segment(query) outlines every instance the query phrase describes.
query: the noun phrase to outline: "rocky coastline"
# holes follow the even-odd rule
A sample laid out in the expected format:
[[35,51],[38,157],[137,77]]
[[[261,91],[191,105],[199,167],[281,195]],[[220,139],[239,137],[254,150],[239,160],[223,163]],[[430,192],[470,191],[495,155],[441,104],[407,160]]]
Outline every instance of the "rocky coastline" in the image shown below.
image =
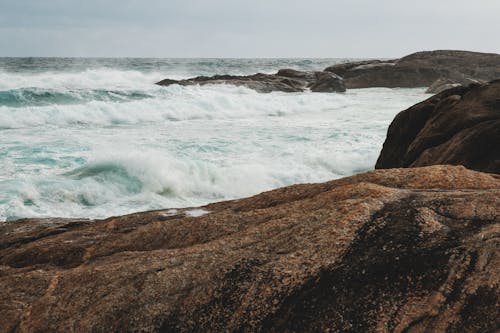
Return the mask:
[[376,164],[376,169],[402,167],[415,167],[441,164],[462,165],[474,170],[500,174],[500,79],[487,84],[474,84],[467,87],[454,87],[432,97],[398,114],[389,127],[387,137],[380,155]]
[[237,86],[244,86],[262,93],[267,93],[275,91],[286,92],[302,92],[308,89],[314,92],[345,92],[346,90],[343,80],[340,76],[330,72],[312,71],[299,71],[291,69],[283,69],[274,74],[265,74],[259,73],[247,76],[221,75],[216,75],[211,77],[201,76],[184,80],[177,80],[165,79],[155,84],[163,86],[168,86],[174,84],[185,86],[192,85],[221,84],[229,84]]
[[397,332],[420,331],[445,332],[489,332],[499,325],[499,302],[500,264],[499,248],[500,176],[472,171],[460,166],[432,166],[423,168],[381,170],[320,184],[297,185],[268,192],[246,199],[211,204],[201,208],[206,214],[195,218],[182,209],[140,213],[103,220],[26,220],[0,225],[0,300],[1,332],[316,332]]
[[[295,185],[259,194],[253,197],[210,204],[202,207],[151,211],[99,220],[77,219],[28,219],[0,224],[0,332],[495,332],[500,326],[500,91],[500,81],[452,87],[398,114],[389,128],[387,138],[374,171],[324,183]],[[428,65],[426,53],[420,53],[394,61],[376,61],[342,65],[319,72],[281,71],[274,75],[242,77],[226,76],[170,82],[163,84],[186,84],[228,83],[250,87],[259,91],[334,91],[383,82],[373,77],[393,70],[392,83],[403,84],[403,72],[412,71],[415,84],[430,85],[446,72],[421,69]],[[455,67],[476,80],[489,80],[489,75],[496,75],[480,66],[472,69],[461,68],[457,62]],[[485,59],[496,59],[497,55],[484,55]],[[469,60],[476,56],[463,54]]]
[[445,50],[418,52],[398,59],[386,60],[369,60],[344,63],[328,67],[321,71],[299,71],[291,69],[283,69],[274,74],[265,74],[259,73],[247,76],[217,75],[210,77],[203,76],[182,80],[165,79],[156,83],[162,86],[168,86],[174,84],[185,86],[190,85],[227,84],[246,87],[257,91],[266,93],[275,91],[286,92],[301,92],[307,90],[314,92],[343,92],[348,89],[378,87],[397,88],[404,88],[427,87],[427,92],[435,94],[450,88],[472,84],[479,84],[500,78],[500,54],[494,54],[464,51]]

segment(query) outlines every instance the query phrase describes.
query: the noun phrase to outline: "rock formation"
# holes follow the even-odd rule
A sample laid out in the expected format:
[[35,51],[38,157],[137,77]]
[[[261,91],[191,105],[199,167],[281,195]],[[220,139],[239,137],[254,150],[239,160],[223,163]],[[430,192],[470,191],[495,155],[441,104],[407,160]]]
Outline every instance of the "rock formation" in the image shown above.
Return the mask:
[[440,78],[431,84],[431,85],[426,91],[426,93],[433,94],[437,94],[449,89],[461,86],[467,86],[471,84],[482,84],[487,83],[486,81],[467,78],[459,79]]
[[205,215],[193,218],[187,209],[155,211],[94,221],[57,219],[26,220],[0,224],[0,332],[494,332],[500,325],[500,243],[500,177],[452,166],[433,166],[424,168],[381,170],[320,184],[297,185],[264,193],[250,198],[207,205]]
[[391,88],[400,87],[429,87],[438,80],[447,80],[454,84],[465,85],[472,81],[489,81],[500,78],[500,55],[463,51],[441,50],[437,51],[418,52],[396,60],[383,61],[377,60],[334,65],[324,70],[335,73],[343,77],[347,88],[387,87]]
[[471,169],[487,172],[500,173],[500,79],[487,84],[479,85],[475,84],[468,87],[457,87],[447,90],[424,101],[398,114],[390,125],[384,146],[376,164],[376,169],[385,168],[412,167],[442,164],[463,165]]
[[218,84],[229,84],[239,86],[243,86],[264,93],[276,91],[287,92],[301,92],[309,89],[314,92],[344,92],[346,89],[341,77],[331,72],[319,72],[299,71],[291,69],[283,69],[275,74],[264,74],[260,73],[247,76],[221,75],[216,75],[211,77],[201,76],[189,79],[181,80],[174,80],[166,79],[156,83],[159,85],[166,86],[174,84],[184,85],[182,86],[193,85]]
[[472,83],[482,83],[496,79],[500,79],[500,55],[465,51],[441,50],[419,52],[394,60],[370,60],[351,62],[331,66],[322,71],[299,71],[291,69],[283,69],[274,74],[264,74],[260,73],[246,76],[224,75],[215,75],[211,77],[201,76],[183,80],[176,80],[166,79],[156,83],[165,87],[174,84],[184,85],[229,84],[240,86],[245,86],[260,92],[270,92],[274,91],[289,92],[301,92],[309,89],[314,92],[342,92],[349,88],[388,87],[392,88],[401,87],[411,88],[418,87],[430,87],[428,93],[438,93],[444,90],[461,85],[466,86]]

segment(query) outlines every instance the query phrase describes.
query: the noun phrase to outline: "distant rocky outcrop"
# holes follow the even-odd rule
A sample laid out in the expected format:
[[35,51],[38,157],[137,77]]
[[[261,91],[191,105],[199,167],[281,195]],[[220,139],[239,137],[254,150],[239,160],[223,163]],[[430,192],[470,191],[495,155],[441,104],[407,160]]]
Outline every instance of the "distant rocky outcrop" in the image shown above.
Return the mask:
[[[403,87],[411,88],[416,87],[428,87],[437,85],[436,81],[443,80],[452,85],[466,85],[471,82],[489,81],[500,78],[500,55],[496,54],[448,50],[428,51],[411,54],[400,59],[384,61],[378,60],[357,62],[335,65],[324,70],[335,73],[343,77],[347,88],[390,87],[388,88]],[[435,93],[452,86],[445,87],[441,85],[440,89],[431,89],[429,93]]]
[[500,173],[500,79],[487,84],[473,84],[467,87],[455,87],[444,91],[398,114],[393,121],[388,130],[387,137],[380,155],[376,164],[376,168],[392,168],[426,166],[436,164],[464,165],[468,168],[485,172]]
[[451,166],[433,166],[424,168],[381,170],[320,184],[297,185],[276,190],[245,199],[212,204],[204,207],[205,215],[195,217],[186,209],[147,212],[95,221],[62,219],[28,220],[0,224],[0,332],[495,332],[500,325],[500,238],[500,180],[498,176]]
[[301,92],[309,89],[314,92],[343,92],[346,90],[342,77],[330,72],[299,71],[291,69],[283,69],[275,74],[264,74],[260,73],[246,76],[224,75],[216,75],[209,77],[203,76],[182,80],[176,80],[166,79],[156,83],[159,85],[166,86],[176,84],[185,86],[192,85],[221,84],[229,84],[239,86],[243,86],[264,93],[276,91],[287,92]]

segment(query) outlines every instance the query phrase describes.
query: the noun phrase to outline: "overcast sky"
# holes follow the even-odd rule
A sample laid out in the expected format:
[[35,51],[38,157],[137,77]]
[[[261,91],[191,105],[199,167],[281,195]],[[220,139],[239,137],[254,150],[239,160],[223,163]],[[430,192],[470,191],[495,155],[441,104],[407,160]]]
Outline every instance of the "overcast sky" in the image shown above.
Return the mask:
[[77,0],[0,0],[0,56],[93,56],[194,57],[396,57],[420,50],[443,49],[462,49],[500,53],[500,0],[326,0]]

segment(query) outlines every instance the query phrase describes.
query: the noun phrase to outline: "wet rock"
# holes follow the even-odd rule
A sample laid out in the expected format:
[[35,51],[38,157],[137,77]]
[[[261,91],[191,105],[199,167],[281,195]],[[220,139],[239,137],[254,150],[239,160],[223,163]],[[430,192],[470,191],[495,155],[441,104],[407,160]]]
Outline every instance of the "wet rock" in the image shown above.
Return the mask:
[[375,168],[414,167],[441,164],[463,165],[471,169],[487,172],[500,173],[500,79],[487,84],[473,84],[466,87],[457,87],[446,90],[398,114],[393,121],[388,130],[387,137]]
[[267,93],[275,91],[288,92],[302,92],[308,89],[315,92],[344,92],[346,89],[340,76],[330,73],[307,71],[299,71],[291,69],[283,69],[274,74],[264,74],[260,73],[246,76],[220,75],[216,75],[211,77],[201,76],[189,79],[176,81],[176,80],[165,79],[156,84],[166,86],[177,84],[185,86],[194,85],[217,84],[229,84],[237,86],[244,86],[262,93]]
[[500,279],[499,233],[500,229],[500,180],[498,176],[451,166],[433,166],[423,168],[381,170],[320,184],[295,185],[243,199],[212,204],[201,208],[206,213],[200,216],[187,214],[191,209],[145,212],[95,221],[81,220],[26,220],[0,224],[0,332],[359,332],[494,332],[500,325],[499,291]]
[[333,73],[325,72],[315,72],[315,80],[308,84],[308,88],[313,92],[345,92],[346,90],[345,86],[341,77]]

